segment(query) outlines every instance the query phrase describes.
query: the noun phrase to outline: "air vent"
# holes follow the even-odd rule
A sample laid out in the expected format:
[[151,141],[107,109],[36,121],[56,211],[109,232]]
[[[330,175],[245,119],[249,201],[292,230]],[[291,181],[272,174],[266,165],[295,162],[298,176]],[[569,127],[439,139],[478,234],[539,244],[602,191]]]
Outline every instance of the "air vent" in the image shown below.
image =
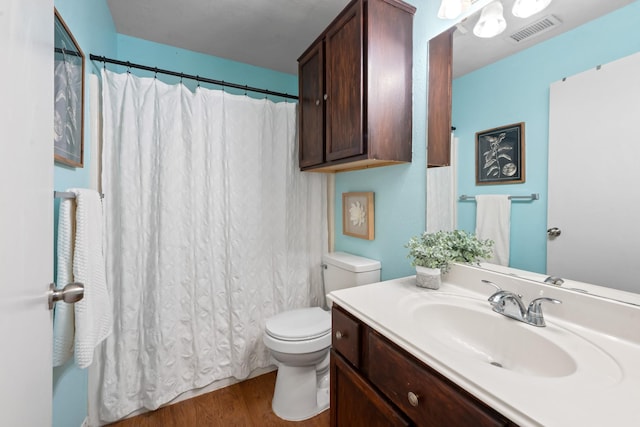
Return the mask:
[[524,27],[509,35],[508,39],[513,42],[518,44],[530,39],[536,37],[557,27],[563,23],[558,18],[553,15],[548,15]]

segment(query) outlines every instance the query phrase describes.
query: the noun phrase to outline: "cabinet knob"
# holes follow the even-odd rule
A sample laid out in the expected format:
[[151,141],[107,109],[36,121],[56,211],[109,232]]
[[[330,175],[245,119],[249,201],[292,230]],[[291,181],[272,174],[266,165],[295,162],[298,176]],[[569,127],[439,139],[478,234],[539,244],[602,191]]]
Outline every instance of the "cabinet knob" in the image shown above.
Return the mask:
[[320,100],[316,100],[315,103],[316,106],[319,106],[320,104]]
[[336,331],[335,334],[335,338],[338,340],[343,339],[341,338],[346,337],[346,334],[344,334],[340,331]]
[[328,95],[326,94],[324,94],[323,99],[326,101],[328,99]]
[[560,229],[557,227],[551,227],[553,228],[549,228],[547,231],[548,236],[553,238],[561,235],[561,229]]
[[414,393],[412,392],[408,392],[408,400],[411,405],[411,406],[416,407],[418,406],[419,400],[418,396]]

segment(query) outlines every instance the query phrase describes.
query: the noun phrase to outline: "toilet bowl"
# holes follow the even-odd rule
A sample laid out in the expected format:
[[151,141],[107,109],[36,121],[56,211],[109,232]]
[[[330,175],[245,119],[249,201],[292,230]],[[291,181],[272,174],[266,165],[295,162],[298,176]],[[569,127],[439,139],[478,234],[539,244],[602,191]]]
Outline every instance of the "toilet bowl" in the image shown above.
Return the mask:
[[[291,421],[298,421],[311,418],[329,407],[329,352],[331,344],[331,317],[329,312],[317,307],[288,310],[269,318],[266,322],[263,340],[278,368],[272,407],[275,414],[280,418]],[[380,262],[341,252],[326,254],[323,258],[325,289],[326,293],[339,289],[379,281]]]
[[[265,330],[264,341],[277,365],[278,370],[272,406],[274,413],[281,418],[290,421],[300,421],[316,415],[328,407],[328,387],[326,391],[326,399],[318,395],[317,383],[323,379],[317,377],[324,369],[324,375],[328,375],[328,357],[331,341],[331,318],[329,313],[318,307],[292,310],[281,313],[267,320]],[[326,365],[323,370],[322,361]]]

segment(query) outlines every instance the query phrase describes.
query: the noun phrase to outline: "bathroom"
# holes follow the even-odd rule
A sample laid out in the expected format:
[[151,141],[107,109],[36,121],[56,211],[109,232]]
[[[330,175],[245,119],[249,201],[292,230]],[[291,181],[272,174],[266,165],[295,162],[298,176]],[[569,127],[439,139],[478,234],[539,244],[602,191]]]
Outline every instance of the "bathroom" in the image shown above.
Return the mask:
[[[452,22],[436,18],[440,1],[430,0],[415,0],[410,2],[418,9],[414,17],[413,88],[413,159],[411,164],[339,174],[335,176],[336,218],[340,218],[340,194],[350,191],[374,191],[376,199],[376,239],[370,242],[345,236],[338,231],[334,236],[336,249],[357,254],[382,261],[382,281],[414,274],[402,248],[410,236],[420,233],[425,227],[425,174],[426,106],[427,41],[450,26]],[[93,53],[126,60],[131,59],[144,64],[209,76],[211,67],[219,70],[211,77],[234,82],[240,75],[244,84],[292,93],[297,93],[297,76],[266,70],[143,40],[117,33],[106,1],[82,2],[78,0],[58,0],[53,4],[64,18],[85,54]],[[54,371],[54,426],[80,426],[87,415],[87,372],[69,365]],[[518,193],[543,192],[546,187],[546,154],[533,154],[534,142],[529,139],[527,157],[528,174],[526,183],[518,187]],[[54,169],[53,188],[86,187],[91,186],[91,167],[73,169],[56,165]],[[533,253],[515,254],[514,262],[517,267],[534,271],[544,271],[544,242],[535,236],[537,250]],[[545,228],[545,206],[541,203],[531,205],[529,211],[518,205],[516,209],[523,209],[522,214],[514,217],[534,228]],[[90,128],[85,126],[85,164],[90,165],[94,158]],[[466,187],[460,177],[460,193],[474,194],[473,185]],[[99,65],[87,61],[87,75],[98,72]],[[462,213],[459,223],[469,229],[469,214]],[[14,177],[3,174],[3,181]],[[85,94],[87,107],[89,94]],[[491,124],[477,129],[490,128]],[[522,239],[532,239],[528,234]]]

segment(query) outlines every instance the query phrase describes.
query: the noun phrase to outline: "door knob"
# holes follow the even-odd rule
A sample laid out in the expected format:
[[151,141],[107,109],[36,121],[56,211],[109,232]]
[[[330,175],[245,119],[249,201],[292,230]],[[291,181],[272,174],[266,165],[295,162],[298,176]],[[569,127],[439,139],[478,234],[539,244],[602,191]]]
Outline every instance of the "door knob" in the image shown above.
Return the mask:
[[48,305],[50,310],[53,309],[55,302],[62,301],[66,303],[74,303],[79,301],[83,299],[84,293],[84,284],[77,282],[67,284],[63,289],[55,289],[55,286],[52,282],[49,286],[48,299]]
[[547,230],[547,233],[549,237],[557,237],[561,235],[561,231],[560,229],[556,227],[552,227]]

